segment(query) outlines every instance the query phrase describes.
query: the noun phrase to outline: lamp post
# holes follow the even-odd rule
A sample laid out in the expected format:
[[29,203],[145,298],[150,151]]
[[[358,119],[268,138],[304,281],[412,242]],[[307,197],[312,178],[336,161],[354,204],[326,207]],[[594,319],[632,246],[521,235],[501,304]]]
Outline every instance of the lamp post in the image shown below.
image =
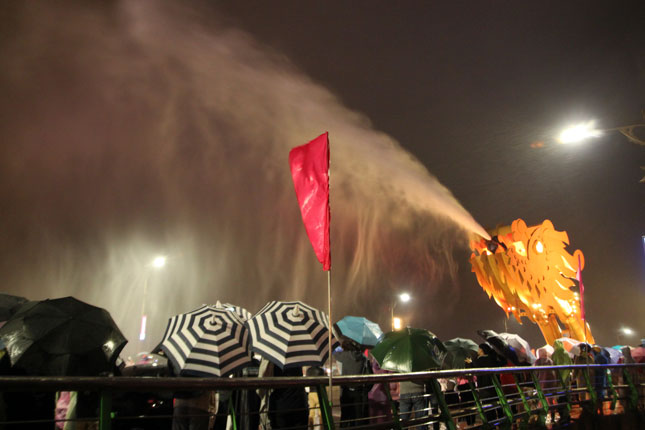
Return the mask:
[[[144,341],[146,337],[146,333],[147,317],[146,313],[145,308],[147,297],[148,286],[150,274],[150,270],[146,270],[143,289],[143,295],[141,311],[141,324],[139,338],[140,341]],[[155,270],[159,270],[163,268],[166,264],[166,257],[161,255],[155,257],[149,264],[148,266]]]
[[[398,295],[397,295],[391,306],[391,319],[392,331],[399,328],[396,328],[394,313],[394,310],[399,301],[403,303],[407,303],[411,300],[411,296],[407,293],[402,293]],[[398,318],[398,323],[400,329],[401,324],[401,320],[399,319]]]

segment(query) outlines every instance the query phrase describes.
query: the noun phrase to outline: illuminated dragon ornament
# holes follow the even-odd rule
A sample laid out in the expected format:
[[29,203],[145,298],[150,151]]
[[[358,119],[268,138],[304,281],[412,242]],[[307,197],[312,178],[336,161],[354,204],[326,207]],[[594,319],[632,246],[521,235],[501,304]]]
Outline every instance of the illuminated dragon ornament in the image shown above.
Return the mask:
[[551,221],[546,220],[540,225],[528,227],[523,220],[517,219],[509,226],[503,226],[489,232],[493,240],[479,238],[471,241],[470,246],[473,251],[470,261],[479,283],[487,293],[506,312],[507,318],[512,313],[520,324],[522,316],[538,324],[548,344],[563,336],[561,324],[569,331],[569,336],[576,339],[585,340],[593,344],[594,340],[588,325],[585,331],[585,324],[580,315],[580,301],[576,276],[579,260],[581,272],[584,267],[584,257],[581,251],[577,249],[571,256],[564,247],[569,244],[567,232],[556,231]]

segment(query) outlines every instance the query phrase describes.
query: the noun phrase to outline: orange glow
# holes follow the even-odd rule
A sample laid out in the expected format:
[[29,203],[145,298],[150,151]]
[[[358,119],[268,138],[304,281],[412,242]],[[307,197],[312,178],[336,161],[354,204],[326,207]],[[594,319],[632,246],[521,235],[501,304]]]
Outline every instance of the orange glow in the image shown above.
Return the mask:
[[[545,220],[542,224],[528,227],[523,220],[517,219],[509,226],[498,227],[488,233],[500,243],[497,247],[489,247],[490,242],[479,237],[469,243],[473,252],[470,259],[472,269],[485,292],[506,312],[508,318],[512,313],[519,323],[524,316],[539,326],[548,344],[552,344],[557,338],[563,337],[562,330],[566,330],[576,339],[585,340],[585,328],[579,312],[579,294],[569,289],[578,285],[574,282],[579,257],[582,271],[584,267],[584,256],[580,250],[576,250],[573,254],[569,254],[565,248],[569,243],[568,234],[563,231],[556,231],[550,220]],[[594,339],[587,323],[586,341],[593,343]]]

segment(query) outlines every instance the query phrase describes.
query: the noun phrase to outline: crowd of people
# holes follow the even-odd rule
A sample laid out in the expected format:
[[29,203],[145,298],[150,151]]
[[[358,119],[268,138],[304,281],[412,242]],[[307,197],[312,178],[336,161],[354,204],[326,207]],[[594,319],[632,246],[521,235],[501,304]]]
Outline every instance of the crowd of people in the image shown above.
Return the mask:
[[[236,420],[238,428],[267,430],[285,428],[296,429],[321,428],[322,420],[318,391],[298,385],[283,388],[228,391],[201,391],[177,392],[168,396],[166,413],[172,413],[172,430],[224,430],[230,427],[232,418]],[[405,381],[394,383],[357,384],[340,386],[340,428],[393,421],[393,411],[405,422],[438,413],[438,401],[431,383]],[[604,399],[611,394],[608,390],[607,378],[611,376],[613,384],[619,386],[619,398],[628,398],[628,389],[623,387],[622,371],[596,371],[592,369],[557,370],[547,369],[537,372],[537,377],[550,405],[549,420],[567,420],[567,401],[584,402],[594,395],[598,399]],[[484,407],[484,416],[490,423],[502,418],[502,409],[497,406],[497,393],[492,375],[480,374],[473,377],[462,376],[437,380],[450,409],[469,410],[459,418],[466,426],[475,424],[479,414],[475,407],[472,387],[477,387],[477,394]],[[91,430],[96,427],[96,420],[63,421],[70,418],[97,417],[99,400],[96,393],[61,392],[56,394],[56,418],[63,419],[56,424],[57,429]],[[560,341],[556,341],[552,349],[538,348],[535,366],[609,363],[609,356],[602,348],[582,343],[572,357]],[[382,369],[369,352],[353,342],[346,341],[334,355],[337,373],[341,375],[358,375],[392,373]],[[263,358],[258,365],[247,368],[234,376],[279,377],[323,376],[326,372],[318,366],[281,369]],[[527,363],[514,363],[485,342],[480,344],[477,357],[464,360],[464,368],[495,368],[531,364]],[[24,393],[5,399],[5,412],[25,410],[26,416],[35,416],[35,404],[24,401]],[[531,380],[527,375],[502,372],[498,377],[504,394],[517,394],[516,380],[521,383]],[[643,398],[641,372],[633,372],[633,382],[639,388],[641,403]],[[628,346],[622,350],[622,362],[634,363]],[[123,422],[115,422],[114,428],[130,428]],[[161,428],[169,425],[167,419],[162,427],[159,420],[151,428]],[[512,406],[514,414],[520,411],[519,403]],[[148,428],[145,423],[139,423],[136,428]],[[417,425],[417,430],[427,429],[425,425]],[[121,404],[125,404],[133,399],[125,398]],[[43,424],[42,428],[51,428],[51,424]],[[43,404],[43,399],[38,399],[38,404]],[[433,428],[440,428],[437,421]]]

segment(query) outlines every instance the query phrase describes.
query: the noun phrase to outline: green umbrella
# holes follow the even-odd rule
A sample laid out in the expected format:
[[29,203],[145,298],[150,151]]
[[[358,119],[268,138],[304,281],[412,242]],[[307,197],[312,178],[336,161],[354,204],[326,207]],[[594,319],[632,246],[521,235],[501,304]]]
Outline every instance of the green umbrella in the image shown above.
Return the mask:
[[444,342],[444,344],[449,353],[448,357],[446,359],[446,363],[447,367],[456,369],[465,367],[465,361],[467,357],[473,360],[477,357],[479,346],[472,340],[458,337]]
[[371,352],[382,369],[400,372],[415,372],[441,368],[447,353],[446,347],[434,334],[424,329],[406,328],[402,330],[387,333]]

